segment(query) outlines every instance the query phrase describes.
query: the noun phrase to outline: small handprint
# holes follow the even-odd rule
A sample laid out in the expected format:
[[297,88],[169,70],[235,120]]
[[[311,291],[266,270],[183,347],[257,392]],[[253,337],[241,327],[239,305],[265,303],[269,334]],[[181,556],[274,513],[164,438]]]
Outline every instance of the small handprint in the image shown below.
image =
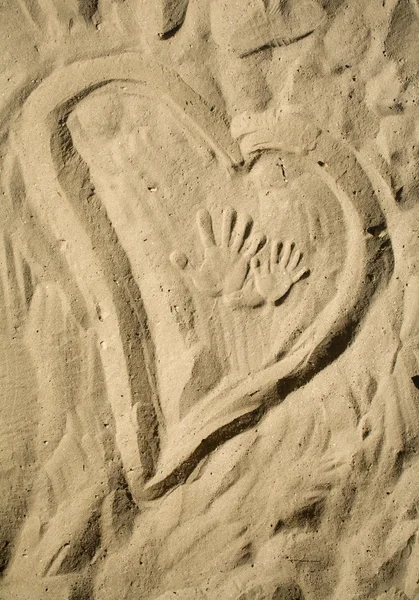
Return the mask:
[[172,263],[187,274],[191,279],[195,287],[200,291],[212,297],[233,294],[242,288],[249,271],[250,261],[256,254],[263,243],[264,237],[259,235],[249,237],[248,233],[252,225],[251,217],[237,215],[233,208],[226,208],[223,212],[220,244],[216,243],[213,230],[213,222],[210,213],[206,210],[200,210],[197,214],[197,225],[202,245],[204,249],[204,259],[199,268],[194,269],[191,265],[189,260],[184,253],[175,251],[171,256]]
[[295,248],[294,244],[287,242],[283,243],[274,240],[271,245],[270,258],[262,261],[258,256],[254,256],[251,261],[251,271],[254,278],[256,290],[265,301],[274,304],[286,295],[290,288],[310,271],[304,266],[300,265],[302,254]]

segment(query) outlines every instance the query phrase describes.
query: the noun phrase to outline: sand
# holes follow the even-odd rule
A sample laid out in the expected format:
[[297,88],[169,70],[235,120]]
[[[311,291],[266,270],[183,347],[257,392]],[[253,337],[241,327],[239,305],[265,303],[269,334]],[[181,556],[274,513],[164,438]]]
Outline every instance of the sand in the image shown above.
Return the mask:
[[419,600],[419,179],[419,4],[414,0],[6,0],[0,6],[1,53],[0,224],[0,600]]

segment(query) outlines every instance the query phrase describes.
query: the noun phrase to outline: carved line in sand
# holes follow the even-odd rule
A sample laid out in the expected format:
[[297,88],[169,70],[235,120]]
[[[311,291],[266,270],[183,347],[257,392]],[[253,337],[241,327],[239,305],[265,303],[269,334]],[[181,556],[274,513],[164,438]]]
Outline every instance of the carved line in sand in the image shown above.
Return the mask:
[[[284,358],[227,389],[213,391],[187,414],[177,428],[177,438],[187,442],[181,448],[175,443],[165,449],[165,455],[160,458],[161,469],[146,487],[152,494],[159,495],[172,486],[185,480],[199,460],[222,441],[256,422],[269,404],[282,400],[289,390],[304,383],[318,370],[343,351],[363,313],[378,281],[368,283],[374,262],[380,255],[383,239],[368,237],[366,233],[372,222],[383,224],[383,219],[377,203],[375,214],[362,214],[366,207],[362,207],[362,199],[357,198],[361,205],[355,207],[351,198],[325,169],[317,164],[310,166],[328,186],[339,200],[342,208],[347,226],[347,256],[344,268],[338,280],[336,296],[329,302],[310,327],[300,335],[295,344]],[[365,194],[373,194],[371,187],[366,183]],[[358,165],[354,163],[359,175],[363,177]],[[327,155],[325,150],[319,150],[323,158]],[[385,265],[382,272],[389,273]],[[207,414],[213,415],[210,422]],[[200,428],[196,424],[203,424]]]
[[[176,435],[160,458],[155,476],[149,480],[143,453],[148,450],[139,448],[139,430],[145,436],[135,412],[141,407],[133,403],[130,376],[112,284],[104,273],[91,241],[59,183],[51,154],[51,137],[58,124],[63,122],[74,106],[93,90],[112,81],[132,81],[149,91],[157,92],[166,104],[205,140],[227,166],[236,166],[242,161],[238,149],[230,135],[226,119],[210,107],[175,75],[166,69],[130,53],[75,64],[62,68],[42,83],[25,104],[20,122],[13,132],[14,145],[21,162],[29,202],[57,240],[67,239],[66,258],[79,288],[87,303],[91,322],[95,324],[99,339],[106,341],[107,351],[102,357],[109,398],[116,421],[116,440],[134,499],[156,497],[185,480],[199,460],[213,448],[259,419],[266,407],[284,397],[288,390],[303,383],[325,364],[324,353],[329,350],[328,360],[342,351],[378,283],[372,276],[372,264],[381,257],[382,239],[366,235],[370,227],[383,228],[384,219],[375,193],[353,153],[325,135],[321,135],[314,151],[302,159],[305,169],[313,173],[325,183],[339,201],[346,225],[346,262],[339,279],[336,295],[320,313],[311,326],[301,334],[285,357],[229,388],[213,390],[182,419],[177,428]],[[144,368],[149,380],[138,403],[153,403],[156,393],[152,375],[153,349],[145,334]],[[130,298],[129,302],[146,330],[140,298]],[[355,199],[349,186],[352,180],[363,182],[361,191]],[[96,319],[98,303],[109,318],[101,321]],[[344,173],[334,165],[346,164]],[[176,441],[181,438],[184,443],[180,446]]]
[[[144,463],[137,444],[138,432],[135,413],[138,408],[131,401],[130,375],[126,362],[112,286],[102,272],[102,265],[92,247],[92,243],[59,184],[51,152],[51,138],[58,123],[68,115],[74,105],[91,91],[113,80],[131,80],[160,93],[160,98],[165,100],[191,128],[195,128],[226,164],[237,164],[241,159],[238,148],[230,137],[225,117],[208,105],[176,75],[158,64],[143,61],[137,54],[127,54],[117,57],[101,58],[71,65],[60,69],[43,82],[31,95],[23,108],[22,115],[11,136],[22,167],[28,199],[43,224],[47,225],[56,241],[66,240],[66,256],[77,285],[86,301],[91,322],[95,323],[99,339],[107,341],[107,352],[102,355],[109,399],[116,419],[116,439],[125,468],[127,477],[136,498],[141,493],[144,477]],[[142,390],[149,403],[154,395],[153,382],[149,380],[149,390]],[[109,318],[98,322],[97,317],[98,306]],[[131,300],[132,308],[137,312],[140,301]],[[150,347],[146,351],[151,357],[154,351]],[[211,128],[207,132],[207,122]]]

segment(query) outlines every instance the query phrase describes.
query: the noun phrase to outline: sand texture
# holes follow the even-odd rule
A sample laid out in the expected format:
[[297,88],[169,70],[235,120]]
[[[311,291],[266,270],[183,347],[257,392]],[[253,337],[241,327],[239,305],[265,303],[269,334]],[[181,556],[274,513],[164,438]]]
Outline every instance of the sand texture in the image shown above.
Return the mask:
[[0,600],[419,600],[419,0],[0,0]]

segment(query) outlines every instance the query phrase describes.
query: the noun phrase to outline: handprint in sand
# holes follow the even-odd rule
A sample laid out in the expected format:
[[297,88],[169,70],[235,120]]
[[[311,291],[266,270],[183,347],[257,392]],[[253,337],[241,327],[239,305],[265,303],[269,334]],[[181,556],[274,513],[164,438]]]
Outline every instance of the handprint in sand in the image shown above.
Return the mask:
[[253,276],[255,289],[264,300],[269,303],[274,304],[280,300],[286,295],[293,285],[309,272],[308,268],[301,264],[302,254],[297,249],[293,243],[287,241],[283,243],[278,241],[273,241],[271,245],[269,257],[262,259],[258,256],[253,257],[250,264],[251,272]]
[[227,296],[241,290],[249,273],[250,263],[264,243],[264,235],[250,235],[252,220],[248,215],[239,215],[231,208],[227,208],[223,211],[221,228],[220,243],[216,242],[213,229],[213,220],[210,213],[204,209],[197,212],[197,226],[204,253],[203,261],[198,268],[194,268],[186,255],[182,252],[174,251],[171,256],[171,262],[188,276],[197,290],[212,297]]

